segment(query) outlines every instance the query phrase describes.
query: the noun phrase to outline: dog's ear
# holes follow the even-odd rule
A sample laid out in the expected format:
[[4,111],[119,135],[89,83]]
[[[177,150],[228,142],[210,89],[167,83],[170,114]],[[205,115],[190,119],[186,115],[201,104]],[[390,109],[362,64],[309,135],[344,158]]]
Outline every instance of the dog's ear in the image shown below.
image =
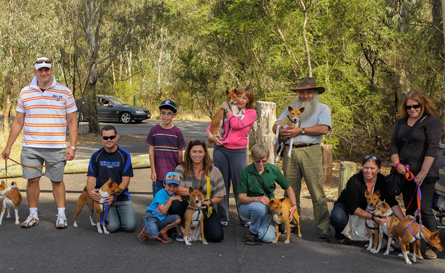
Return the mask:
[[301,107],[300,110],[301,113],[303,113],[305,109],[304,107]]
[[378,189],[374,194],[380,198],[381,197],[380,192]]
[[190,194],[194,191],[193,187],[189,187],[189,194]]
[[367,197],[371,194],[370,193],[368,190],[365,190],[365,197]]
[[226,95],[227,95],[231,92],[229,90],[226,90]]
[[272,206],[274,204],[275,200],[276,199],[270,199],[269,204],[269,206]]
[[5,187],[5,182],[6,181],[2,180],[1,185],[4,185]]
[[288,106],[288,110],[290,113],[293,109],[291,106]]
[[202,193],[203,193],[203,186],[200,186],[198,190]]

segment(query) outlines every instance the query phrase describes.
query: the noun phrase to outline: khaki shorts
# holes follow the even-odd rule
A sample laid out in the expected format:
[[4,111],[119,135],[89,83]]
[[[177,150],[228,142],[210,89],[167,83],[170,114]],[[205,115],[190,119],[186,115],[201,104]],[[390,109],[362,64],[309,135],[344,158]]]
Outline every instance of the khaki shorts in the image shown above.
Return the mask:
[[[45,168],[45,176],[51,180],[55,182],[59,182],[63,181],[64,168],[66,164],[66,161],[59,162],[64,158],[66,152],[66,148],[58,148],[54,149],[46,148],[39,148],[23,147],[21,155],[21,163],[25,165],[32,166],[40,166],[52,163],[60,162],[56,164]],[[42,167],[38,168],[34,168],[22,167],[23,175],[23,179],[31,179],[43,176],[42,175]]]

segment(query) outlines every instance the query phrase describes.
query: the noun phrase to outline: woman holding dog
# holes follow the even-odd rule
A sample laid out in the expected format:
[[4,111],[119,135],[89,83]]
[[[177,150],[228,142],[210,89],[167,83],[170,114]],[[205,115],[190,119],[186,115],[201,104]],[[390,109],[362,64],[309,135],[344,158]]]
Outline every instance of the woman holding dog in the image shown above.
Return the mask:
[[[229,219],[229,200],[230,182],[231,180],[237,209],[239,204],[238,195],[238,183],[241,171],[247,164],[247,158],[246,149],[248,142],[248,135],[253,126],[256,119],[256,112],[253,108],[254,93],[251,87],[243,86],[237,89],[238,100],[237,101],[237,106],[240,111],[245,109],[244,118],[240,120],[234,116],[232,110],[226,101],[220,106],[227,112],[228,122],[224,123],[226,133],[222,136],[214,135],[210,132],[210,125],[207,129],[207,135],[209,139],[215,143],[213,154],[213,161],[216,167],[220,170],[223,175],[226,191],[223,201],[217,205],[217,211],[222,225],[227,227]],[[250,224],[248,219],[240,214],[238,209],[238,214],[242,225],[248,226]]]
[[[214,242],[221,242],[224,238],[224,232],[217,213],[213,209],[214,205],[220,203],[223,199],[226,193],[224,182],[221,172],[217,167],[213,166],[205,141],[199,140],[191,140],[188,144],[186,149],[184,162],[176,167],[175,172],[181,177],[181,184],[178,189],[176,194],[184,197],[182,201],[174,201],[169,210],[169,214],[176,214],[180,215],[182,219],[187,208],[189,199],[189,189],[191,186],[194,190],[198,190],[202,185],[203,191],[204,202],[203,200],[202,205],[204,216],[204,234],[207,241]],[[177,240],[182,240],[178,233]]]
[[[436,220],[432,208],[432,202],[435,184],[439,177],[439,144],[443,130],[443,126],[438,117],[438,112],[432,103],[422,91],[416,90],[412,90],[407,94],[399,107],[399,113],[401,117],[396,124],[391,138],[390,147],[391,160],[398,173],[404,175],[409,171],[414,175],[415,179],[410,181],[406,179],[402,188],[403,200],[406,207],[406,215],[413,215],[418,207],[416,195],[417,193],[416,189],[419,184],[421,191],[421,215],[423,225],[432,232],[437,230]],[[437,258],[436,250],[428,246],[424,257],[431,259]],[[402,159],[400,157],[401,151],[412,127],[413,129],[412,133]]]
[[275,239],[276,231],[268,207],[270,199],[274,198],[274,192],[276,188],[275,182],[279,184],[285,191],[292,205],[289,212],[291,222],[293,215],[297,208],[295,195],[293,190],[279,168],[277,166],[267,163],[270,153],[267,147],[262,144],[255,144],[251,150],[252,163],[242,170],[238,187],[240,206],[239,211],[244,217],[248,218],[251,222],[247,236],[242,240],[247,244],[254,244],[260,241],[267,242],[271,242]]
[[335,203],[330,216],[330,222],[335,230],[335,238],[342,244],[351,244],[351,239],[342,234],[349,221],[349,215],[354,215],[368,220],[372,220],[378,224],[382,225],[386,222],[386,218],[381,218],[375,217],[370,213],[366,211],[367,203],[365,195],[366,190],[371,193],[380,192],[380,200],[384,200],[389,204],[395,215],[395,216],[401,220],[405,218],[395,198],[389,195],[384,177],[380,172],[381,162],[376,156],[367,155],[362,162],[363,169],[348,180],[346,187],[341,193],[339,198]]

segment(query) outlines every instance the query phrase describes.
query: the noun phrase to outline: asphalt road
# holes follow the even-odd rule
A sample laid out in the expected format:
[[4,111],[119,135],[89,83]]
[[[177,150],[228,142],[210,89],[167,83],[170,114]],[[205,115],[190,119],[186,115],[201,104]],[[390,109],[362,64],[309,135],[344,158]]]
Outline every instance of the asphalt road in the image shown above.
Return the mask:
[[[221,243],[211,243],[204,245],[200,242],[193,242],[192,246],[187,246],[182,242],[175,241],[171,244],[164,244],[158,241],[140,242],[135,235],[142,229],[141,220],[147,207],[152,199],[150,178],[150,169],[137,169],[129,187],[138,217],[138,232],[130,233],[119,232],[107,235],[98,234],[95,227],[90,226],[86,207],[78,217],[79,228],[74,228],[72,219],[78,198],[86,180],[85,174],[65,175],[67,191],[67,212],[69,228],[62,230],[55,229],[56,209],[48,179],[42,177],[39,210],[40,224],[27,230],[16,226],[13,219],[5,219],[0,227],[0,272],[138,272],[300,272],[443,272],[445,267],[445,253],[439,253],[439,258],[435,261],[426,260],[414,265],[406,265],[403,258],[394,253],[384,257],[383,251],[377,254],[372,254],[364,248],[364,243],[358,243],[348,246],[339,245],[333,240],[318,240],[314,222],[310,219],[301,221],[303,239],[292,234],[290,244],[284,244],[285,235],[281,236],[278,243],[253,246],[244,245],[241,241],[248,229],[239,225],[233,207],[228,227],[224,228],[225,238]],[[19,215],[22,221],[28,216],[26,194],[22,192],[23,201],[19,208]],[[441,234],[442,242],[445,236]]]

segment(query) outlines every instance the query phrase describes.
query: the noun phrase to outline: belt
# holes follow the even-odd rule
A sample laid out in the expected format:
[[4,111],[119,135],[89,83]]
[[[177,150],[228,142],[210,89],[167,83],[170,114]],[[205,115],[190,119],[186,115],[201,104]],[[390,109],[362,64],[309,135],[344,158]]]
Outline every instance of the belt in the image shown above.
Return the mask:
[[[293,148],[310,147],[309,146],[317,145],[318,143],[316,144],[293,144],[292,147]],[[287,144],[284,146],[289,146],[289,144]]]

